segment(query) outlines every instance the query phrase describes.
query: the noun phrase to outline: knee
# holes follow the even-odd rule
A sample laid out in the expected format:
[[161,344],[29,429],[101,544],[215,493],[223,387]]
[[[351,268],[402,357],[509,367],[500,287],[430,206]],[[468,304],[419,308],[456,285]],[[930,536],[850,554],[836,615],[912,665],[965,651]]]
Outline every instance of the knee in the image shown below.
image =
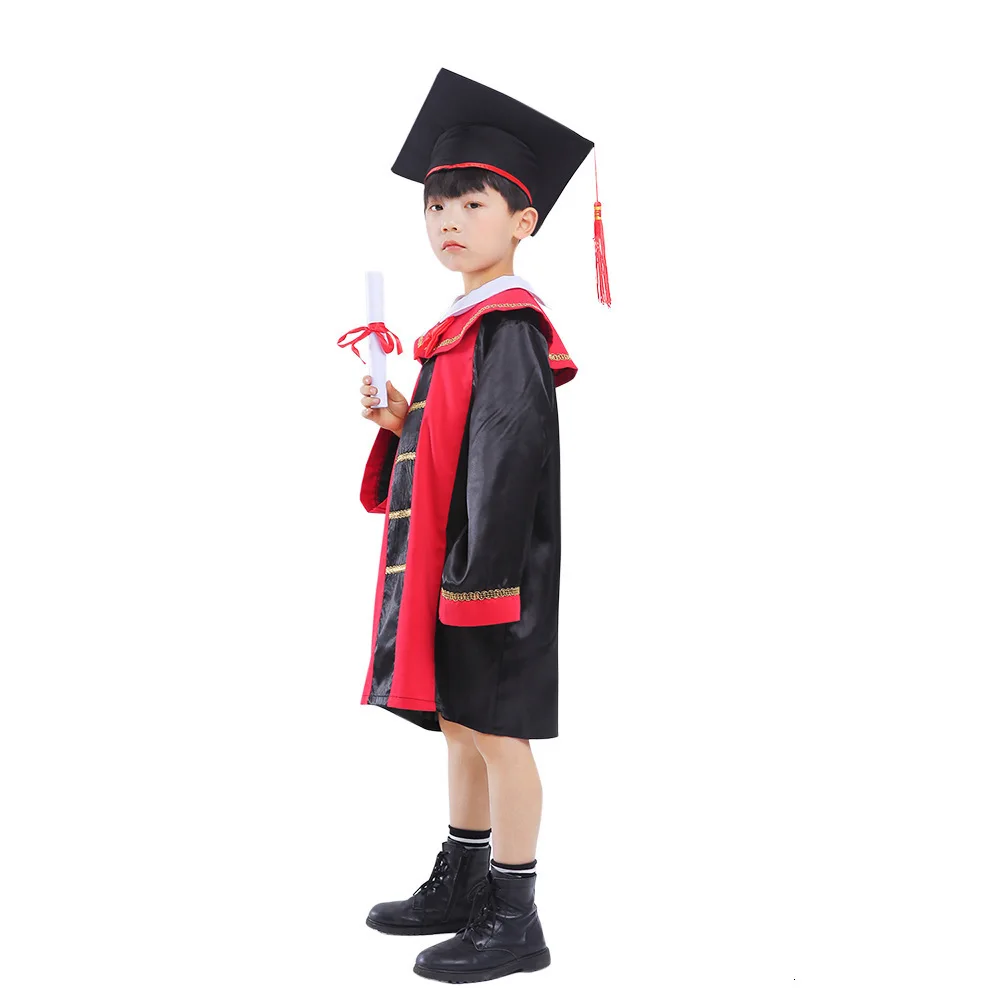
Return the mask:
[[528,745],[528,741],[519,738],[474,732],[473,736],[474,744],[482,756],[488,760],[494,760],[501,759],[512,754],[523,752],[523,748]]
[[438,717],[441,729],[450,747],[476,750],[473,731],[466,727],[443,718],[439,712]]

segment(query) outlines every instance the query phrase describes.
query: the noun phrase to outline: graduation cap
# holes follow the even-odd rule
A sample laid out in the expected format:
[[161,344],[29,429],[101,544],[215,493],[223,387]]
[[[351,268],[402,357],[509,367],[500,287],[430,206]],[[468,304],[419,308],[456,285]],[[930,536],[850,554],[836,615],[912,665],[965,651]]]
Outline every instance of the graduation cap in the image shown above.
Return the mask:
[[[395,174],[423,184],[428,176],[438,170],[471,167],[485,168],[503,176],[521,188],[539,215],[532,235],[538,234],[547,216],[568,183],[595,143],[560,123],[498,91],[446,69],[440,69],[392,167]],[[595,152],[594,234],[598,296],[601,302],[610,306],[601,205],[597,195],[596,156]]]

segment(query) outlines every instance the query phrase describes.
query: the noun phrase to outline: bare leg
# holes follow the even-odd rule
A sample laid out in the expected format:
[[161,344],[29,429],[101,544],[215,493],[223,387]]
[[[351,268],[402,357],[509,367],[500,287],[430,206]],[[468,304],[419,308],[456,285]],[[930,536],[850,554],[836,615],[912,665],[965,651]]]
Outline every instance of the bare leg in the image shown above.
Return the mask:
[[438,718],[448,746],[449,804],[451,825],[459,828],[475,830],[485,830],[490,828],[490,797],[486,763],[476,745],[473,731],[443,718],[439,713]]
[[542,789],[529,741],[517,738],[474,733],[475,745],[486,761],[490,807],[493,826],[493,858],[511,864],[523,864],[534,861],[541,815]]

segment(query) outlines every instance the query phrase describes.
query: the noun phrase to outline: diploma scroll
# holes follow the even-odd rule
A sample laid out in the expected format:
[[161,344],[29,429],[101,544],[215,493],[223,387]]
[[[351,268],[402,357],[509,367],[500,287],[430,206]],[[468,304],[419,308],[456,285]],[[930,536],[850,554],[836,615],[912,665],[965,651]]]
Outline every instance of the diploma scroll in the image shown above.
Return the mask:
[[[379,401],[373,408],[387,407],[388,401],[386,389],[387,368],[386,355],[378,336],[368,336],[366,340],[372,385],[376,387],[376,395]],[[365,271],[367,300],[367,323],[384,323],[383,274],[379,271]]]

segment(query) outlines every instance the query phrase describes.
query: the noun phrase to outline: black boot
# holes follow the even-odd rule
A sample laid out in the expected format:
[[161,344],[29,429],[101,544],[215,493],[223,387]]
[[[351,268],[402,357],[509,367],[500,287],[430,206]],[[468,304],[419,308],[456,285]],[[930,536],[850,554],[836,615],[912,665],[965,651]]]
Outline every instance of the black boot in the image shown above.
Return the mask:
[[417,955],[414,972],[422,976],[453,983],[478,982],[497,978],[519,971],[536,971],[550,965],[550,954],[545,942],[534,900],[535,876],[522,877],[490,871],[486,880],[473,889],[475,907],[463,931],[422,951]]
[[444,842],[437,856],[431,876],[406,900],[378,903],[372,908],[366,921],[369,926],[384,933],[406,935],[451,933],[462,929],[467,923],[472,909],[470,888],[485,879],[490,863],[490,847],[469,848],[449,839]]

